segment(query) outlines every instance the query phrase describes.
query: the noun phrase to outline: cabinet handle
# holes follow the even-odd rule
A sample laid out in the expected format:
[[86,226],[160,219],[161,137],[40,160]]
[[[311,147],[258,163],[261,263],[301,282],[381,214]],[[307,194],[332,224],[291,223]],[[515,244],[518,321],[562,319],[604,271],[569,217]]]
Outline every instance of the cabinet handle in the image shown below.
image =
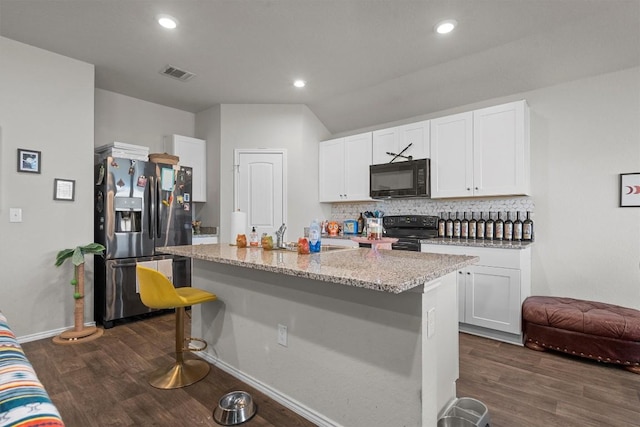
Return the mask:
[[461,271],[459,271],[459,274],[463,274],[463,272]]
[[468,272],[467,271],[467,275],[470,275],[472,273]]
[[479,190],[479,187],[475,187],[475,190]]
[[471,188],[469,187],[467,187],[467,191],[471,191]]

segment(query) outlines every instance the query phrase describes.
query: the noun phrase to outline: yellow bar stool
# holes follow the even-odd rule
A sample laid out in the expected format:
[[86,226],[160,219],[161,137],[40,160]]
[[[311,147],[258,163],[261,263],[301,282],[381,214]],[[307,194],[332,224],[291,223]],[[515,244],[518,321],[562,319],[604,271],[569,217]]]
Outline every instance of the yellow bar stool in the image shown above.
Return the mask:
[[[155,270],[138,265],[136,269],[139,283],[140,295],[143,304],[154,309],[168,309],[175,308],[176,320],[175,344],[176,360],[174,364],[168,367],[164,367],[157,370],[150,375],[149,382],[152,386],[161,389],[171,389],[184,387],[192,384],[206,377],[210,369],[210,365],[206,361],[190,359],[185,360],[182,354],[186,351],[200,351],[206,348],[207,344],[204,340],[193,338],[184,339],[184,325],[185,307],[216,300],[216,295],[200,289],[189,287],[175,288],[165,275]],[[204,343],[202,347],[192,349],[185,346],[185,342],[197,341]]]

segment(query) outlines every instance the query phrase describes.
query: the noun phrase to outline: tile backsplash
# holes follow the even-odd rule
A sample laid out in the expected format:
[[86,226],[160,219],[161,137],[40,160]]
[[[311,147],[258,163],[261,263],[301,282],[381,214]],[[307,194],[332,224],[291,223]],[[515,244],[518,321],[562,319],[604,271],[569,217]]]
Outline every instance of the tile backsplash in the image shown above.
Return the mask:
[[382,211],[386,215],[403,215],[407,214],[440,216],[441,212],[490,212],[524,212],[529,211],[533,213],[534,209],[534,203],[532,198],[528,196],[516,196],[516,197],[472,199],[419,199],[392,199],[373,202],[333,203],[331,220],[342,221],[349,219],[356,219],[362,211]]

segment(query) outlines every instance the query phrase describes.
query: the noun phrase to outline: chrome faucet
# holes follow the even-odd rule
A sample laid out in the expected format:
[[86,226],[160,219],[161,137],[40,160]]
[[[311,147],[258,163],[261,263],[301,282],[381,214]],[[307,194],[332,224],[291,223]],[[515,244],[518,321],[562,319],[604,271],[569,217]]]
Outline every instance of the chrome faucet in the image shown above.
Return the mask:
[[286,229],[286,227],[284,223],[283,223],[277,231],[275,232],[276,236],[276,247],[279,248],[285,248],[285,246],[283,242],[283,236]]

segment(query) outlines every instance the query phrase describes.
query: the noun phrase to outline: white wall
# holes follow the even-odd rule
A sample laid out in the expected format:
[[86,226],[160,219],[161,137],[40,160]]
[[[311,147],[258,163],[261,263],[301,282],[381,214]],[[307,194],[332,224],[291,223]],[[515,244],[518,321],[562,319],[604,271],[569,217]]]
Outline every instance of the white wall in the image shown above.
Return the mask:
[[220,114],[221,108],[219,104],[196,114],[195,118],[196,124],[196,137],[206,140],[207,172],[207,203],[201,204],[196,204],[195,219],[202,220],[202,226],[219,226],[220,222],[220,151],[221,147],[220,138]]
[[282,148],[287,150],[287,170],[288,204],[286,240],[295,240],[303,235],[303,228],[309,225],[313,218],[325,218],[330,212],[330,206],[318,204],[318,142],[327,138],[330,134],[310,110],[305,105],[269,105],[223,104],[221,107],[220,132],[220,234],[222,242],[229,242],[230,215],[233,210],[233,183],[234,177],[233,160],[234,148]]
[[640,309],[640,208],[619,208],[619,173],[640,172],[640,67],[627,70],[576,81],[523,94],[531,108],[532,189],[536,207],[536,243],[533,249],[532,289],[534,294],[567,296],[607,302]]
[[[0,309],[7,317],[18,337],[72,326],[74,305],[73,290],[69,283],[73,276],[73,266],[69,261],[57,269],[54,264],[56,254],[60,250],[90,243],[93,239],[94,72],[94,66],[4,38],[0,37],[0,161],[0,270],[3,274],[0,289]],[[41,151],[41,174],[17,173],[17,148]],[[53,201],[54,177],[75,180],[75,201]],[[89,256],[86,263],[87,291],[85,319],[92,320],[93,295],[92,288],[93,257]],[[9,211],[11,207],[22,208],[23,223],[9,223]]]
[[164,152],[164,135],[175,134],[194,137],[195,115],[192,113],[141,100],[101,89],[95,89],[95,146],[99,147],[116,141],[149,147],[151,153]]

